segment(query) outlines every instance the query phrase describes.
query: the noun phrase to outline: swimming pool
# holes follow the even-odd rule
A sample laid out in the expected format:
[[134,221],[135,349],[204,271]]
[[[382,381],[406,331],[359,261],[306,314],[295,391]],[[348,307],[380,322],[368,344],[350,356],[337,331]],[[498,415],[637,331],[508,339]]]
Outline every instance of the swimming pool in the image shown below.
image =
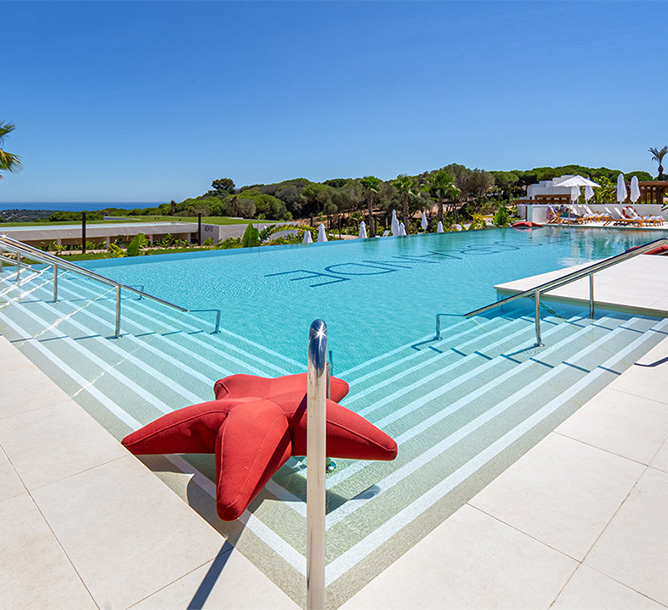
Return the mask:
[[[373,463],[339,460],[337,470],[327,478],[328,600],[337,606],[446,518],[663,337],[667,322],[636,315],[599,311],[593,321],[582,308],[552,304],[543,317],[544,348],[534,349],[533,312],[518,306],[467,321],[459,314],[494,300],[494,284],[607,256],[659,237],[656,231],[547,228],[536,231],[495,230],[300,246],[89,262],[87,266],[127,284],[142,285],[147,292],[191,308],[221,308],[224,313],[221,335],[210,335],[211,319],[181,314],[128,294],[123,302],[123,337],[113,341],[114,291],[68,273],[60,277],[60,302],[53,306],[50,274],[28,273],[19,288],[6,268],[0,283],[0,330],[118,438],[169,411],[212,398],[212,381],[231,373],[248,373],[272,376],[305,370],[307,330],[314,317],[326,320],[335,369],[352,387],[343,403],[388,432],[400,446],[395,463]],[[212,499],[215,466],[211,456],[152,458],[146,461],[158,474],[180,469],[194,474],[186,500],[299,603],[303,595],[305,540],[305,484],[303,460],[290,459],[237,523],[222,523],[215,518]],[[441,342],[431,342],[436,312],[450,312]]]
[[285,247],[168,255],[159,258],[148,257],[87,262],[86,266],[126,284],[141,285],[150,293],[188,308],[221,308],[223,326],[292,359],[303,361],[308,328],[315,317],[325,320],[328,326],[328,344],[339,372],[433,332],[435,314],[441,312],[459,315],[495,300],[493,285],[621,253],[628,247],[659,238],[658,232],[548,227],[530,231],[508,229],[438,234]]

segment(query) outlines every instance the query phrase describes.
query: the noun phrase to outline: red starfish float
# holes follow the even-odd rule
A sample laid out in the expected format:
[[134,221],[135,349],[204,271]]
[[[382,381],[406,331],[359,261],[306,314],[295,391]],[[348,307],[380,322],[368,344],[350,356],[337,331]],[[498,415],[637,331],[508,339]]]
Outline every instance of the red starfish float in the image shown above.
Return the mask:
[[[172,453],[215,453],[217,477],[216,486],[218,515],[224,520],[236,520],[268,481],[290,457],[306,455],[306,373],[271,379],[248,375],[233,375],[217,381],[214,386],[215,400],[187,407],[165,415],[123,439],[122,444],[135,455]],[[396,442],[361,416],[337,403],[348,393],[349,385],[343,380],[331,376],[330,391],[332,399],[327,401],[327,455],[331,457],[378,460],[393,460],[397,454]]]

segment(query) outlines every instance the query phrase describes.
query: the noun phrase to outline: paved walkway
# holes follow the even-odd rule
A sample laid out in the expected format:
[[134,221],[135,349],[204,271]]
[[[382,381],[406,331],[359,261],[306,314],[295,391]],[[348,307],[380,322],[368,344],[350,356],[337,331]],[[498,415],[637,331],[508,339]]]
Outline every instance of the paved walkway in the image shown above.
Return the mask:
[[[668,420],[668,337],[581,409],[344,605],[345,610],[387,608],[668,608]],[[297,608],[296,604],[237,551],[138,460],[133,457],[21,353],[0,336],[0,599],[0,608]],[[641,303],[668,314],[668,258],[644,256],[610,282],[624,299],[636,292]],[[606,280],[601,273],[601,298]]]

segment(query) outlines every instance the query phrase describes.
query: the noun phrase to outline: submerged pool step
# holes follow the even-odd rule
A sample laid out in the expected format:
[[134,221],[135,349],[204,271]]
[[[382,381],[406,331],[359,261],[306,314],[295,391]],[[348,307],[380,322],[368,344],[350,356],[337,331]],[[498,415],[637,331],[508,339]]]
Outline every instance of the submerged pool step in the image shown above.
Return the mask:
[[[496,466],[487,476],[492,478],[512,461],[511,455],[502,460],[504,452],[512,452],[513,444],[521,441],[532,446],[556,425],[590,398],[606,383],[616,376],[614,369],[624,368],[624,362],[632,361],[663,338],[668,321],[655,325],[662,333],[650,331],[629,337],[628,329],[621,329],[613,339],[603,337],[587,351],[528,383],[503,400],[495,400],[457,411],[463,416],[456,423],[453,416],[459,404],[447,407],[452,426],[436,436],[431,444],[425,444],[425,436],[420,434],[420,447],[411,447],[399,434],[397,438],[400,448],[398,460],[372,473],[370,469],[352,473],[347,469],[341,470],[328,479],[333,494],[345,498],[354,487],[344,485],[354,476],[357,485],[373,480],[373,494],[360,490],[358,497],[342,503],[328,514],[328,528],[335,527],[345,519],[345,527],[354,528],[370,516],[368,510],[387,515],[388,520],[412,504],[414,510],[425,510],[433,503],[432,490],[441,487],[441,497],[463,483],[483,465],[498,460]],[[598,366],[588,371],[577,366],[601,345],[617,345],[616,355],[600,358]],[[557,419],[548,424],[548,418]],[[425,420],[425,425],[434,424]],[[625,334],[624,341],[618,341]]]
[[[131,332],[125,333],[121,339],[111,341],[111,345],[121,346],[130,353],[141,349],[146,365],[156,360],[171,362],[170,379],[193,376],[198,378],[206,384],[206,392],[198,388],[199,395],[204,395],[206,399],[212,398],[212,385],[215,380],[227,374],[242,372],[257,374],[272,375],[272,365],[267,363],[264,370],[258,368],[252,359],[250,365],[235,356],[229,355],[229,345],[216,336],[210,337],[202,333],[191,335],[182,331],[170,332],[163,334],[152,332],[150,328],[137,321],[140,317],[127,315],[127,302],[123,301],[125,312],[124,324]],[[108,307],[104,307],[104,296],[97,301],[90,303],[78,312],[73,305],[71,311],[67,309],[69,302],[65,299],[56,305],[44,303],[50,310],[44,310],[43,315],[57,323],[62,332],[78,338],[99,335],[103,336],[109,330],[105,321]],[[155,320],[146,314],[142,314],[144,319],[155,327]],[[67,289],[61,288],[61,295],[70,296]],[[33,332],[44,332],[39,327]],[[128,362],[136,364],[131,357]],[[185,385],[192,385],[181,380]],[[25,332],[31,332],[27,327]]]
[[[375,423],[394,437],[400,444],[398,463],[414,454],[419,455],[425,447],[441,438],[450,427],[457,427],[462,424],[462,420],[481,409],[485,410],[488,405],[507,400],[522,392],[527,385],[538,383],[540,387],[540,400],[564,391],[581,376],[592,370],[580,365],[594,353],[598,358],[598,364],[610,355],[606,348],[615,353],[636,337],[633,328],[648,328],[648,320],[635,320],[631,328],[624,328],[624,321],[620,320],[618,330],[612,333],[599,329],[595,337],[590,336],[587,329],[568,334],[561,333],[561,339],[550,348],[543,348],[543,353],[519,365],[501,357],[473,368],[463,379],[457,375],[447,383],[429,392],[421,392],[419,388],[411,388],[411,392],[407,394],[400,388],[396,390],[397,400],[382,406],[386,413],[382,418],[374,417]],[[329,479],[331,485],[350,477],[346,466]],[[358,463],[353,466],[353,472],[367,468],[382,471],[383,465]],[[563,360],[550,365],[545,365],[554,355],[569,353]],[[557,341],[556,332],[551,341]]]
[[[220,334],[211,334],[214,328],[215,314],[210,312],[206,314],[202,313],[185,314],[155,303],[147,299],[130,298],[124,301],[122,317],[122,329],[124,333],[137,330],[132,326],[127,326],[127,322],[136,324],[139,328],[152,329],[168,328],[175,331],[174,337],[183,335],[180,339],[187,343],[189,338],[193,349],[204,349],[221,361],[230,360],[228,368],[235,372],[246,372],[254,374],[275,375],[302,372],[301,365],[284,356],[228,331],[221,325]],[[89,295],[94,290],[94,283],[89,280],[70,275],[67,279],[72,285],[71,290],[73,294]],[[103,304],[109,308],[112,321],[115,316],[115,300],[110,300]],[[239,371],[240,366],[249,370]]]
[[[485,337],[476,337],[450,349],[445,349],[441,352],[430,351],[416,363],[412,353],[398,361],[402,364],[397,368],[382,367],[375,376],[369,376],[364,387],[359,387],[356,382],[351,383],[351,395],[346,405],[351,406],[362,401],[363,406],[353,408],[365,416],[369,413],[370,407],[379,400],[386,401],[388,395],[397,391],[393,386],[401,382],[399,394],[405,394],[427,384],[439,386],[453,376],[460,377],[473,367],[484,366],[495,358],[487,354],[499,355],[509,348],[512,353],[522,352],[531,345],[533,323],[523,317],[513,320],[505,320],[496,325],[496,340],[487,339],[488,343],[484,350],[476,348],[481,347],[480,341],[485,341]],[[551,337],[553,333],[567,332],[567,328],[559,324],[552,324],[553,318],[546,320],[547,329],[544,336]]]

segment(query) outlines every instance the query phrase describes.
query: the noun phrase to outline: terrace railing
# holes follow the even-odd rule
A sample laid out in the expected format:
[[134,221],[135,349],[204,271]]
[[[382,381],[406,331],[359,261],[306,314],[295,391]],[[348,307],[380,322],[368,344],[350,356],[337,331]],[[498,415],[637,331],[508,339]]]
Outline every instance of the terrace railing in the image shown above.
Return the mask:
[[[515,294],[464,314],[464,317],[472,317],[505,305],[522,298],[533,298],[535,302],[535,319],[536,347],[542,346],[540,317],[541,295],[589,276],[589,301],[590,317],[593,318],[595,305],[594,296],[594,274],[642,254],[648,252],[668,243],[668,238],[662,238],[633,249],[597,262],[581,269],[537,286]],[[441,331],[440,318],[449,314],[438,313],[436,317],[436,330],[435,339],[441,339]]]
[[119,338],[121,334],[121,290],[127,291],[184,313],[216,313],[214,333],[220,333],[221,309],[188,309],[147,293],[135,287],[123,284],[112,279],[48,253],[5,235],[0,235],[0,252],[9,252],[17,257],[13,260],[0,253],[0,272],[2,268],[2,264],[11,262],[16,266],[16,283],[20,284],[21,267],[25,267],[34,271],[34,268],[26,264],[22,257],[43,264],[50,265],[53,269],[53,302],[58,302],[58,273],[59,269],[72,272],[101,283],[116,288],[116,301],[115,338]]

